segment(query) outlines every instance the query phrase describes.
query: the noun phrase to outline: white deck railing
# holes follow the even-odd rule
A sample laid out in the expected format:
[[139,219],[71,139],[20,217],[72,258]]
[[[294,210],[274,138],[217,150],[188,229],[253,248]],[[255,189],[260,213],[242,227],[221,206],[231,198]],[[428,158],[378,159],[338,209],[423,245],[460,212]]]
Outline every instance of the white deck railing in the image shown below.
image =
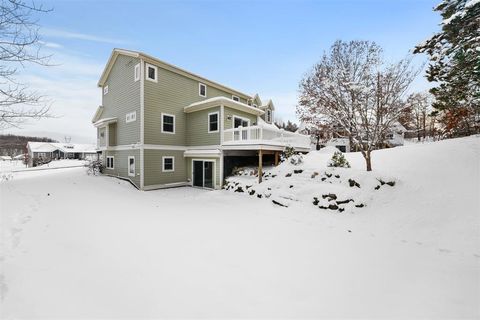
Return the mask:
[[310,137],[300,134],[286,131],[282,129],[277,129],[258,126],[251,126],[247,127],[240,127],[232,129],[224,129],[224,144],[247,144],[264,143],[281,146],[289,146],[301,148],[310,148]]

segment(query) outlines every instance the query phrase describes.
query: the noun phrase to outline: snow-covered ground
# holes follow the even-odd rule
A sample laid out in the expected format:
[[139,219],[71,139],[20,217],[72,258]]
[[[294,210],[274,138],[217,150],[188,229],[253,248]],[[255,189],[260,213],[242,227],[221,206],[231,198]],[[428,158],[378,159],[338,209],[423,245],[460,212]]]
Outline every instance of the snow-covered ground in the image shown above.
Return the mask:
[[0,173],[22,171],[28,171],[33,170],[33,171],[41,169],[58,168],[75,167],[84,166],[89,162],[85,160],[63,159],[60,160],[54,160],[46,164],[35,167],[28,168],[23,162],[22,160],[0,161]]
[[[293,189],[302,189],[321,194],[334,188],[341,193],[351,188],[341,183],[321,183],[307,173],[312,170],[323,173],[329,156],[327,152],[316,152],[306,157],[302,173],[290,176],[295,180],[288,209],[274,204],[270,198],[260,198],[230,191],[207,191],[191,188],[139,192],[125,182],[113,178],[87,176],[83,168],[14,173],[14,179],[0,183],[2,242],[0,285],[1,294],[0,318],[59,318],[258,317],[291,317],[296,318],[317,317],[480,318],[480,220],[479,189],[480,137],[460,139],[408,146],[373,152],[373,174],[363,173],[364,164],[360,154],[346,154],[352,169],[339,169],[341,180],[352,174],[360,181],[371,181],[378,176],[396,179],[396,186],[373,191],[365,185],[358,197],[367,195],[367,207],[342,212],[320,209]],[[277,185],[284,184],[287,178],[278,174]],[[289,170],[288,164],[272,170]],[[270,178],[264,185],[272,184],[276,178]]]

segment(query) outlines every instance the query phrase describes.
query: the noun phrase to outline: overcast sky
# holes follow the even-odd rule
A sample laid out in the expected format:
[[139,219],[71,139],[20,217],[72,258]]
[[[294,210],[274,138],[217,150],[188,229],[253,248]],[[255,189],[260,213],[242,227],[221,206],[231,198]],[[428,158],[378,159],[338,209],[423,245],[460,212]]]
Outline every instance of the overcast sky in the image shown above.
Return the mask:
[[[32,88],[48,97],[55,118],[31,122],[19,129],[9,129],[2,132],[47,136],[63,141],[65,136],[72,137],[72,143],[95,143],[96,133],[90,121],[101,100],[101,93],[96,84],[112,49],[116,47],[142,51],[165,61],[246,93],[259,93],[262,98],[272,98],[277,109],[276,116],[283,120],[294,120],[298,85],[302,77],[336,39],[349,40],[358,39],[375,41],[384,48],[385,58],[390,61],[398,60],[408,54],[416,44],[426,39],[439,29],[440,16],[431,10],[439,1],[423,0],[389,0],[272,1],[104,1],[83,0],[79,1],[43,1],[44,5],[54,10],[38,17],[46,53],[53,53],[54,67],[27,66],[21,70],[21,80],[30,84]],[[419,91],[430,87],[421,74],[411,90]],[[426,56],[416,56],[414,62],[419,65],[426,60]]]

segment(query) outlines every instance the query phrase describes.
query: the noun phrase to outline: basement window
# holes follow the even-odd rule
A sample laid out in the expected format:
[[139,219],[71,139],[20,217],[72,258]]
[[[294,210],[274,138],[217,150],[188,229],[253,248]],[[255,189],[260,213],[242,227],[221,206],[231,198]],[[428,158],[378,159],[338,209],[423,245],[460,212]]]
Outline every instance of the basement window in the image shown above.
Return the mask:
[[129,156],[128,159],[128,175],[131,176],[135,176],[135,157],[133,156]]
[[106,159],[106,168],[109,169],[114,169],[114,157],[112,156],[107,156]]
[[172,156],[166,156],[162,157],[162,171],[165,172],[173,172],[174,170],[174,157]]

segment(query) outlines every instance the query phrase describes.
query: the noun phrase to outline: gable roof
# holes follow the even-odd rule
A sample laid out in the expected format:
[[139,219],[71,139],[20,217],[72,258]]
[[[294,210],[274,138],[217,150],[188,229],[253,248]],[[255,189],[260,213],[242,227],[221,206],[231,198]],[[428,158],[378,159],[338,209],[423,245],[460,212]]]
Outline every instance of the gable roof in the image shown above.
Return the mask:
[[200,76],[151,56],[139,51],[128,50],[124,49],[115,48],[112,52],[106,65],[98,82],[98,87],[102,87],[105,83],[112,68],[116,60],[119,55],[123,55],[141,59],[149,63],[181,75],[185,76],[189,78],[203,83],[207,85],[233,94],[245,99],[249,99],[253,98],[249,95],[228,87]]
[[271,99],[267,99],[269,100],[267,101],[261,105],[262,110],[263,109],[267,109],[266,108],[270,107],[271,110],[275,110],[275,108]]
[[33,152],[52,152],[58,150],[63,152],[74,153],[96,153],[97,151],[95,145],[87,144],[82,144],[60,143],[56,143],[34,142],[28,142],[27,145],[29,149]]

